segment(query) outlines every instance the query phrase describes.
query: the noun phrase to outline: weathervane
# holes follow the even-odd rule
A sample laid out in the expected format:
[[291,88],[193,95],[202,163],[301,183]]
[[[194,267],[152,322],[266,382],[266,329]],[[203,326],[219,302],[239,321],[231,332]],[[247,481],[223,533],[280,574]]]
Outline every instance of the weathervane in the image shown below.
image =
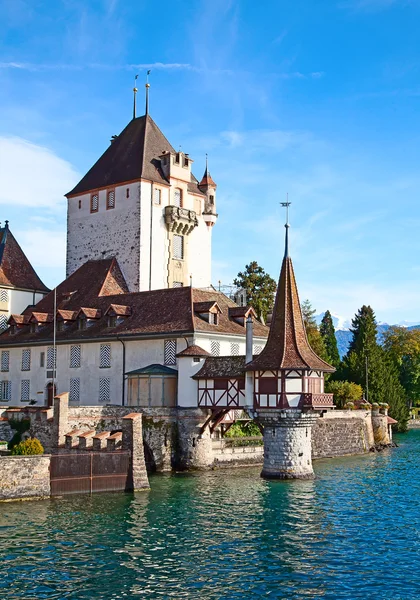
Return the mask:
[[286,230],[285,241],[285,257],[289,257],[289,254],[288,231],[290,226],[289,223],[289,207],[292,203],[288,201],[288,193],[286,196],[286,202],[282,202],[280,203],[282,207],[286,208],[286,221],[285,226]]
[[145,86],[146,90],[146,101],[145,114],[148,115],[149,113],[149,90],[150,86],[149,81],[149,77],[148,77],[151,72],[151,70],[147,70],[146,77],[146,82]]
[[136,82],[138,78],[138,74],[136,74],[135,77],[133,91],[134,96],[133,101],[133,119],[137,118],[136,117],[136,96],[138,89],[136,83]]

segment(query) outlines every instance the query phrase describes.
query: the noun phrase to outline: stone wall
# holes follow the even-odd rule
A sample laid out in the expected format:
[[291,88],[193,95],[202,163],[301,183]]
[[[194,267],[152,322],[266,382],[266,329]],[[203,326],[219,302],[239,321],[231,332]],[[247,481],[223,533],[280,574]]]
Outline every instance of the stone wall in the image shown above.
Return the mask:
[[9,442],[12,438],[13,436],[13,432],[11,429],[7,420],[0,420],[0,441],[5,441]]
[[0,457],[0,501],[22,499],[28,499],[45,498],[50,496],[50,456],[44,455],[42,456],[20,456]]
[[262,464],[264,449],[262,445],[256,446],[242,446],[244,447],[226,445],[225,440],[213,440],[213,449],[214,465],[222,467],[242,466]]
[[312,428],[312,458],[325,458],[342,456],[356,454],[361,454],[369,451],[374,445],[374,441],[371,417],[370,411],[361,410],[349,411],[342,411],[338,410],[324,413],[323,416],[318,418]]

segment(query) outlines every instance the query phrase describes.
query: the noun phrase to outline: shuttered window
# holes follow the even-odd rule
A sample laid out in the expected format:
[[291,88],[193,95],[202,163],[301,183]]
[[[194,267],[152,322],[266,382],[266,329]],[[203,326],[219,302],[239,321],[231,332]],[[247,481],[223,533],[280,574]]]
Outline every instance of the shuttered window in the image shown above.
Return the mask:
[[179,235],[173,235],[173,258],[178,259],[183,259],[184,257],[184,240],[183,236]]
[[217,341],[212,341],[211,344],[211,354],[214,356],[219,356],[220,354],[220,343]]
[[56,362],[57,350],[52,347],[48,347],[47,350],[47,363],[46,368],[49,369],[55,369],[56,367]]
[[109,344],[101,344],[100,347],[100,359],[99,363],[100,368],[107,368],[111,367],[111,345]]
[[0,317],[0,330],[4,330],[7,329],[8,325],[7,320],[8,322],[7,316],[3,314],[1,314]]
[[110,378],[106,377],[107,378],[100,378],[99,381],[99,401],[102,402],[110,402],[110,394],[111,382]]
[[107,193],[107,209],[113,209],[115,206],[115,190],[109,190]]
[[28,402],[30,399],[30,380],[22,380],[21,383],[21,401]]
[[174,205],[178,207],[182,207],[182,190],[178,188],[175,188],[174,193]]
[[260,345],[254,345],[253,349],[253,353],[256,355],[260,354],[262,350],[262,346]]
[[69,400],[72,402],[79,402],[80,400],[80,378],[71,378],[70,380],[69,393]]
[[29,349],[23,349],[22,352],[21,371],[29,371],[31,367],[31,350]]
[[72,345],[70,348],[70,368],[79,368],[81,365],[81,345]]
[[0,302],[8,302],[8,290],[2,289],[0,291]]
[[161,203],[161,190],[157,188],[155,188],[154,191],[154,204],[156,205],[160,205]]
[[173,288],[176,288],[183,287],[183,283],[182,282],[174,281],[173,284]]
[[9,370],[10,356],[10,352],[8,351],[2,351],[1,354],[1,371],[4,372],[8,372]]
[[177,344],[176,340],[165,340],[164,345],[164,364],[167,365],[176,365]]
[[231,346],[231,355],[235,356],[239,355],[239,344],[237,343],[232,343]]
[[0,384],[0,401],[10,401],[11,399],[11,382],[9,381],[1,381]]
[[90,211],[91,213],[96,212],[98,212],[99,204],[99,194],[97,193],[95,193],[91,195],[90,206]]

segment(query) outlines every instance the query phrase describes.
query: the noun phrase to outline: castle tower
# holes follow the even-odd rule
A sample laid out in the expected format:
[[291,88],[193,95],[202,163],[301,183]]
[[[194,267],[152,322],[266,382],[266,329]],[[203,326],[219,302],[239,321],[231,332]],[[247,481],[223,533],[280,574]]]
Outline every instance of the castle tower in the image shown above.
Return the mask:
[[116,257],[131,292],[190,285],[191,280],[195,287],[209,287],[211,283],[211,235],[216,216],[209,203],[214,202],[216,186],[212,180],[202,187],[192,173],[192,160],[187,153],[176,152],[148,113],[133,119],[118,136],[113,136],[109,147],[77,185],[68,193],[67,244],[67,277],[88,260]]
[[202,179],[199,184],[199,188],[206,196],[203,214],[206,224],[211,228],[216,222],[218,216],[216,212],[216,192],[217,186],[213,180],[208,169],[208,160],[206,154],[206,168]]
[[254,416],[264,427],[264,461],[262,476],[268,478],[313,478],[311,450],[311,428],[321,409],[333,408],[333,395],[324,393],[324,373],[335,371],[333,367],[317,356],[310,346],[306,335],[292,262],[288,249],[288,234],[289,224],[286,222],[286,237],[285,252],[280,275],[269,335],[266,346],[258,356],[246,365],[246,371],[253,373],[254,385]]

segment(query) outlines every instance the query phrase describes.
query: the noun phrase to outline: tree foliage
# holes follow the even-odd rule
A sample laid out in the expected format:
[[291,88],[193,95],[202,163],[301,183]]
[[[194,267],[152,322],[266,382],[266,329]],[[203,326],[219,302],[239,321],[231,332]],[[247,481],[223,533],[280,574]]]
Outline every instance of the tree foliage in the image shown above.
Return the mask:
[[411,404],[416,405],[420,403],[420,329],[416,329],[410,330],[406,328],[397,326],[391,326],[384,334],[383,346],[388,354],[390,359],[398,370],[400,382],[404,388],[406,392]]
[[337,375],[341,379],[345,379],[361,385],[369,402],[387,402],[390,407],[390,415],[398,421],[398,429],[402,431],[406,429],[409,414],[405,391],[400,383],[397,369],[388,352],[377,343],[377,328],[375,315],[373,309],[369,306],[362,306],[353,318],[351,330],[353,337],[347,354],[344,358]]
[[302,313],[304,324],[309,343],[314,352],[321,358],[329,363],[329,358],[324,341],[318,328],[315,318],[316,309],[313,309],[309,300],[307,299],[301,304]]
[[363,395],[363,388],[358,384],[347,381],[334,381],[330,380],[326,382],[325,389],[326,393],[334,393],[334,402],[338,409],[342,409],[348,401],[354,402],[361,399]]
[[338,368],[340,364],[340,357],[338,349],[334,326],[331,314],[329,310],[327,310],[324,315],[321,322],[320,327],[320,333],[324,342],[329,361],[334,367]]
[[39,455],[44,453],[44,449],[40,441],[36,438],[29,438],[14,446],[11,451],[11,455]]
[[234,281],[234,285],[245,290],[247,298],[247,303],[253,307],[257,314],[258,318],[266,320],[268,313],[273,309],[275,291],[277,286],[275,280],[255,261],[253,261],[246,266],[244,271],[239,273]]

